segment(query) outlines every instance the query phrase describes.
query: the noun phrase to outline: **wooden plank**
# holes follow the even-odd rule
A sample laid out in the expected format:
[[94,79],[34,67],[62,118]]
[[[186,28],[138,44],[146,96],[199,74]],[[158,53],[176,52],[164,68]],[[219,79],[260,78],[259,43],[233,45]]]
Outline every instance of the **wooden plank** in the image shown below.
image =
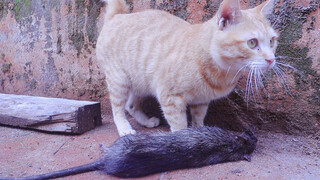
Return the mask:
[[99,102],[81,101],[56,98],[52,98],[29,96],[17,95],[1,94],[0,92],[0,124],[19,127],[39,130],[51,132],[57,132],[73,134],[80,134],[90,130],[102,124],[101,117],[101,106]]

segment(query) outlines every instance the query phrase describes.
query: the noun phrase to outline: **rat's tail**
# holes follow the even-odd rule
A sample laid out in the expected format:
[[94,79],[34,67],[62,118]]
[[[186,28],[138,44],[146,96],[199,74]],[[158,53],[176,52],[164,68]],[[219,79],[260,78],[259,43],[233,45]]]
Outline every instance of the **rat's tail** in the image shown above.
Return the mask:
[[122,14],[129,13],[129,8],[124,0],[103,0],[103,1],[108,3],[107,5],[105,17],[105,21],[112,19],[114,15],[118,14]]
[[33,176],[18,178],[4,178],[0,177],[0,180],[42,180],[51,179],[68,176],[83,173],[97,170],[101,169],[99,167],[102,165],[100,161],[99,161],[88,164],[79,166],[63,170],[61,170],[45,174],[44,174]]

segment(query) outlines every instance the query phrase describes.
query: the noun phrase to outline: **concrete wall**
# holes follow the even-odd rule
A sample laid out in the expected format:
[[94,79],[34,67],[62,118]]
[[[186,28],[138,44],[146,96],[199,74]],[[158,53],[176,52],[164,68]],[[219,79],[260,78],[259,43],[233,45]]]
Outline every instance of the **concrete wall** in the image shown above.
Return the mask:
[[[0,92],[7,93],[69,98],[75,99],[98,100],[102,102],[104,111],[109,110],[108,98],[104,76],[101,72],[95,58],[95,46],[99,31],[102,25],[102,16],[104,12],[104,4],[97,0],[1,0],[0,5]],[[212,103],[207,118],[207,123],[220,125],[232,129],[239,130],[249,127],[253,124],[258,128],[273,131],[297,134],[310,134],[319,131],[320,127],[320,46],[319,0],[294,0],[288,1],[280,0],[271,19],[274,26],[280,33],[280,43],[276,55],[289,57],[280,60],[299,69],[303,76],[288,69],[288,86],[291,91],[291,96],[280,86],[275,75],[271,73],[267,76],[265,81],[268,92],[268,96],[263,96],[262,100],[256,103],[252,100],[248,105],[244,100],[245,79],[242,79],[241,83],[229,97]],[[151,8],[162,9],[182,18],[191,23],[200,23],[212,17],[218,9],[221,0],[193,0],[189,1],[181,0],[126,0],[133,12]],[[244,9],[260,4],[263,0],[240,0]],[[150,113],[155,109],[147,109]],[[154,101],[146,102],[154,104]]]

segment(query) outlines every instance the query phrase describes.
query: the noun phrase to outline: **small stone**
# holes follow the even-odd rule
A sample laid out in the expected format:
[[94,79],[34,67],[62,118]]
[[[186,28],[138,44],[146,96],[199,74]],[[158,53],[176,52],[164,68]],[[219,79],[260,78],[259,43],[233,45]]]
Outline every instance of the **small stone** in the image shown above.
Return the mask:
[[2,67],[2,72],[5,73],[9,71],[12,64],[10,63],[8,64],[3,64]]
[[243,172],[245,170],[238,168],[230,172],[234,173],[232,174],[237,174]]

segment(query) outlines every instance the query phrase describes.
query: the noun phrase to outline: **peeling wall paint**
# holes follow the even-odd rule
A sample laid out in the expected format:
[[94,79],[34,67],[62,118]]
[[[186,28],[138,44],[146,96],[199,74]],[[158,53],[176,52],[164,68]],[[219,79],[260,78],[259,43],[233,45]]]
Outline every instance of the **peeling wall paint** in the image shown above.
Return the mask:
[[[96,41],[103,21],[104,5],[100,0],[52,0],[48,1],[30,0],[1,0],[0,5],[0,92],[8,93],[69,98],[75,99],[97,100],[102,101],[104,110],[108,110],[108,95],[104,78],[96,61],[95,54]],[[319,131],[320,127],[320,15],[320,2],[316,0],[294,0],[290,1],[278,0],[274,11],[274,15],[269,17],[274,26],[280,34],[280,43],[276,55],[286,57],[280,60],[299,69],[302,75],[288,69],[288,85],[291,95],[282,88],[274,74],[268,74],[265,83],[268,93],[262,100],[256,103],[252,101],[248,105],[244,100],[244,92],[245,80],[243,79],[238,87],[226,98],[213,102],[209,111],[206,122],[211,125],[217,125],[236,130],[241,130],[253,126],[262,129],[293,134],[310,134]],[[132,12],[153,8],[163,10],[175,15],[191,23],[200,23],[208,20],[216,13],[222,0],[127,0]],[[265,0],[241,0],[242,8],[251,8]]]

